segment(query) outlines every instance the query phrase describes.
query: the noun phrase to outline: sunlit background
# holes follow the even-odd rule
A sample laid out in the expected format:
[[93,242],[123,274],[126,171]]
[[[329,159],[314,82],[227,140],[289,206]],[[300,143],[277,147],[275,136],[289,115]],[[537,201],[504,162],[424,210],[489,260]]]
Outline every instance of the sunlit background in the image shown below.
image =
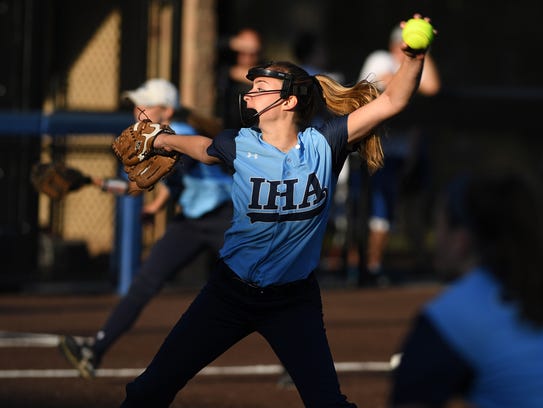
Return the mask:
[[[42,119],[62,113],[121,113],[119,94],[152,77],[166,77],[181,88],[181,103],[207,114],[214,115],[216,98],[215,73],[218,62],[218,45],[244,27],[256,28],[263,36],[265,58],[297,60],[292,46],[301,33],[313,34],[320,42],[322,68],[328,72],[339,73],[346,85],[357,80],[364,58],[373,50],[386,47],[391,27],[418,12],[431,18],[439,33],[431,51],[442,75],[443,89],[432,101],[415,99],[411,107],[397,119],[401,123],[417,122],[428,131],[433,180],[427,191],[426,214],[431,214],[433,196],[443,181],[455,172],[476,167],[496,168],[517,167],[541,177],[543,148],[540,121],[543,105],[543,83],[538,62],[542,49],[540,28],[543,2],[524,0],[505,2],[456,0],[422,1],[277,0],[273,1],[175,0],[0,0],[0,140],[0,186],[3,197],[0,208],[0,291],[60,289],[68,285],[89,290],[116,290],[119,265],[117,217],[119,204],[116,198],[88,187],[57,203],[37,194],[28,181],[33,162],[61,161],[96,176],[112,177],[118,174],[118,164],[109,147],[115,132],[95,132],[84,114],[79,119],[67,114],[64,120],[75,120],[75,128],[66,125],[61,133],[49,134]],[[426,236],[427,264],[424,273],[413,269],[414,250],[402,232],[401,218],[388,251],[389,259],[408,275],[432,279],[429,256],[432,248],[431,216],[422,221]],[[166,211],[153,226],[142,227],[142,257],[162,232],[170,214]],[[180,275],[175,283],[188,286],[199,285],[205,274],[202,270],[205,260],[196,260],[193,272]],[[337,268],[323,266],[323,273],[333,284],[342,284],[346,278],[340,262]],[[323,256],[333,256],[332,244],[327,244]],[[38,121],[33,132],[28,117]],[[97,115],[92,121],[107,120]]]

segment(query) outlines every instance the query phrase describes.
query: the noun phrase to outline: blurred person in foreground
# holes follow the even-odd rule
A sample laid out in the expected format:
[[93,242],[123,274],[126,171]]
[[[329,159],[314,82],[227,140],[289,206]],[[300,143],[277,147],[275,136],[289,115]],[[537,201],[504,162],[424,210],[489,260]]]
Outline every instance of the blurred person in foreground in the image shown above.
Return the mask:
[[446,290],[423,307],[404,342],[399,365],[394,373],[390,407],[445,407],[449,401],[461,399],[478,408],[543,408],[543,205],[540,185],[523,175],[509,173],[496,175],[463,176],[455,179],[445,191],[438,206],[436,225],[436,267],[454,280]]
[[[165,233],[154,245],[132,281],[128,291],[115,306],[101,328],[90,338],[80,338],[69,335],[61,337],[59,347],[61,352],[84,378],[92,378],[103,357],[118,339],[134,325],[144,308],[161,289],[170,278],[187,266],[202,252],[210,250],[213,262],[224,240],[224,233],[230,225],[233,209],[230,197],[232,178],[221,166],[207,166],[184,155],[172,173],[157,185],[154,199],[142,208],[142,219],[150,221],[171,201],[177,202],[179,210],[168,223]],[[192,134],[200,132],[212,137],[217,128],[215,119],[200,116],[179,105],[178,91],[172,83],[159,77],[147,81],[135,90],[126,91],[123,95],[133,106],[135,120],[147,118],[154,122],[170,125],[177,133]],[[104,180],[94,179],[95,184],[101,185],[104,191],[119,194],[141,194],[141,190],[131,182],[122,187],[123,179]]]

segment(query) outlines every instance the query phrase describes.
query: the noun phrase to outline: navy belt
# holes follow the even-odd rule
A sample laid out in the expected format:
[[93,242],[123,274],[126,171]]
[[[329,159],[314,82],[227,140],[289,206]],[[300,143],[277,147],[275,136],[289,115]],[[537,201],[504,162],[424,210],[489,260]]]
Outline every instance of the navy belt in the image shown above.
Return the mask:
[[315,275],[312,271],[307,278],[283,284],[263,286],[258,286],[256,283],[244,280],[233,271],[223,262],[219,261],[222,265],[222,268],[220,268],[229,281],[243,292],[253,295],[287,295],[297,293],[307,287],[315,281]]

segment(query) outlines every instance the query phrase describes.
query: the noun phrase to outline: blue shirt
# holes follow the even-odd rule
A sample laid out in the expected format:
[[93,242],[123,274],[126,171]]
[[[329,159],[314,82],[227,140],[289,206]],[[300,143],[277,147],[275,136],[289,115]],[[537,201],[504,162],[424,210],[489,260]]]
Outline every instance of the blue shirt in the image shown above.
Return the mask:
[[422,317],[407,343],[399,369],[397,390],[395,398],[397,402],[417,402],[430,400],[441,403],[457,395],[461,395],[479,408],[543,408],[543,329],[538,329],[520,319],[518,309],[514,303],[503,299],[502,286],[491,273],[481,268],[472,271],[463,277],[423,309]]
[[[183,170],[180,177],[182,178],[182,191],[179,197],[178,201],[185,217],[194,219],[199,218],[231,200],[232,176],[226,172],[220,165],[208,165],[194,161],[187,157],[182,159],[183,163]],[[170,125],[178,135],[193,135],[197,132],[190,126],[181,122],[175,122]]]
[[299,133],[297,145],[286,153],[265,142],[260,131],[255,128],[244,128],[238,131],[226,131],[217,136],[208,150],[208,154],[219,157],[234,170],[232,196],[234,207],[233,226],[225,233],[225,244],[219,253],[226,264],[240,277],[261,287],[304,279],[318,266],[323,237],[326,229],[329,209],[338,175],[347,157],[347,116],[328,121],[319,129],[311,127]]

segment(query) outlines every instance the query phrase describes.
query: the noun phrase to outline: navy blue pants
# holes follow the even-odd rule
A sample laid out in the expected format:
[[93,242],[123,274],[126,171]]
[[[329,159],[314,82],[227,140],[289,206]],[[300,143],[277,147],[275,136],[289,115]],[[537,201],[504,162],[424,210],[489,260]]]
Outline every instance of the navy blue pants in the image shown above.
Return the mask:
[[232,346],[253,332],[257,332],[265,338],[291,376],[306,407],[355,407],[341,393],[323,322],[320,289],[316,279],[312,274],[308,279],[274,287],[258,288],[241,281],[223,262],[219,261],[216,269],[207,283],[168,335],[147,369],[138,377],[126,386],[126,397],[121,407],[168,407],[180,389],[203,368],[208,365]]

